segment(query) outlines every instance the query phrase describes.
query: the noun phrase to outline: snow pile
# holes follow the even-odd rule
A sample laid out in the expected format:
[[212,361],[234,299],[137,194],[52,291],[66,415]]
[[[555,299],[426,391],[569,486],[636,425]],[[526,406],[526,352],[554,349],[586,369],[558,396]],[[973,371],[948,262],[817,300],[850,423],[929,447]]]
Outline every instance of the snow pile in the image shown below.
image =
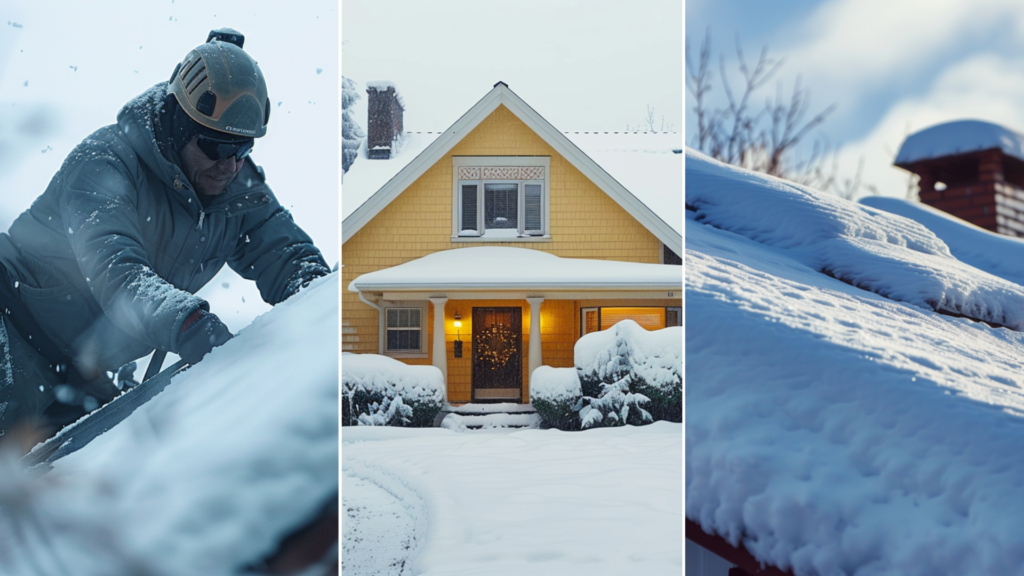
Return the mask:
[[918,223],[785,181],[728,166],[688,149],[686,174],[687,182],[686,198],[688,218],[744,237],[784,253],[805,266],[855,286],[901,302],[1018,329],[1024,329],[1024,288],[980,271],[955,259],[941,240]]
[[438,368],[431,366],[413,366],[382,355],[342,353],[342,424],[346,426],[355,425],[382,426],[407,426],[418,427],[431,426],[434,419],[444,405],[446,389],[443,376]]
[[[936,239],[912,222],[774,180],[726,167],[692,153],[687,162],[688,203],[697,207],[686,222],[686,383],[686,515],[708,531],[745,545],[758,559],[799,574],[905,574],[1020,573],[1024,564],[1024,522],[1017,511],[1024,507],[1024,461],[1013,456],[1024,439],[1024,335],[887,299],[820,274],[821,245],[846,244],[846,249],[828,252],[830,266],[866,270],[874,262],[873,283],[899,292],[926,272],[936,278],[958,279],[969,274],[992,286],[992,277],[940,253]],[[1005,293],[965,290],[964,299],[991,303],[1019,294],[1019,287],[1004,281]]]
[[0,473],[0,569],[4,574],[73,573],[77,575],[138,574],[168,575],[234,573],[274,552],[281,538],[312,520],[338,492],[338,274],[316,280],[306,289],[261,316],[224,345],[213,350],[201,363],[176,376],[164,391],[81,450],[57,461],[45,476],[7,469]]
[[1024,135],[999,125],[979,120],[960,120],[937,125],[920,131],[907,137],[900,149],[894,163],[898,165],[904,165],[923,160],[990,149],[999,149],[1009,156],[1024,160]]
[[682,354],[683,328],[673,327],[649,332],[631,320],[623,320],[606,330],[583,335],[574,346],[574,368],[539,367],[531,376],[530,387],[531,402],[546,426],[566,430],[604,426],[639,425],[658,420],[682,422]]
[[1024,239],[1014,238],[991,232],[924,204],[891,197],[870,196],[860,199],[861,204],[914,220],[927,228],[945,243],[955,258],[978,269],[1017,284],[1024,285]]
[[563,576],[568,574],[677,576],[682,574],[682,432],[680,424],[661,422],[649,426],[594,430],[581,435],[552,430],[493,431],[476,434],[457,434],[448,430],[371,427],[344,427],[342,451],[344,534],[342,574],[420,575]]

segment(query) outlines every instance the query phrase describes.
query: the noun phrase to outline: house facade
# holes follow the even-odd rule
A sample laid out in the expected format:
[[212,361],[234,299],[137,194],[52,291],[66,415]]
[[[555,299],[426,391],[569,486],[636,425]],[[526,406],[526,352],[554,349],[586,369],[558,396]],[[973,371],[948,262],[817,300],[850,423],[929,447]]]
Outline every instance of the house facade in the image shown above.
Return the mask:
[[[682,323],[682,268],[678,265],[682,247],[682,156],[670,145],[655,145],[645,159],[632,162],[615,153],[615,146],[594,144],[594,154],[586,154],[578,142],[615,139],[609,134],[580,135],[577,142],[555,128],[500,82],[449,129],[440,133],[395,135],[389,158],[365,145],[343,181],[342,348],[344,352],[386,354],[409,364],[433,364],[446,376],[448,402],[529,402],[529,375],[537,366],[572,367],[574,343],[585,333],[605,328],[622,318],[631,318],[650,330]],[[395,109],[373,100],[397,97],[391,86],[369,88],[369,109]],[[616,175],[597,162],[603,156],[621,167]]]

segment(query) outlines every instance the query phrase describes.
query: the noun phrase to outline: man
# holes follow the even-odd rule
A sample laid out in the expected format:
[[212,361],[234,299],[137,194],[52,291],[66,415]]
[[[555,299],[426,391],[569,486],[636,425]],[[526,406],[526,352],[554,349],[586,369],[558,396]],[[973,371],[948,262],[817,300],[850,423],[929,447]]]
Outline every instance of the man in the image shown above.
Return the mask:
[[72,151],[45,191],[0,237],[0,435],[21,426],[44,427],[50,432],[112,398],[118,392],[109,375],[127,363],[156,350],[175,352],[192,365],[233,335],[196,293],[227,263],[242,276],[255,281],[265,302],[277,304],[329,270],[319,251],[278,202],[264,181],[264,173],[248,156],[256,138],[265,135],[270,112],[266,84],[257,63],[242,50],[243,36],[229,28],[211,32],[208,42],[192,50],[176,68],[170,80],[154,86],[122,107],[115,124],[97,130]]

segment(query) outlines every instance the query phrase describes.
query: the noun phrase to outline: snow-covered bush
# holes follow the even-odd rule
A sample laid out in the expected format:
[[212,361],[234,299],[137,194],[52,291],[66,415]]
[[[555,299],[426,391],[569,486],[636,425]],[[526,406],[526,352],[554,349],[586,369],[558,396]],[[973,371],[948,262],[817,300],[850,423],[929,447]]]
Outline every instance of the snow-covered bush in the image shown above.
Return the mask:
[[643,424],[658,420],[682,422],[682,353],[683,331],[682,327],[671,327],[655,331],[647,331],[631,320],[622,320],[607,330],[585,335],[578,340],[574,349],[574,359],[579,378],[583,400],[579,410],[581,428],[630,424]]
[[391,358],[379,355],[342,353],[342,425],[383,425],[409,427],[429,427],[445,403],[445,384],[440,370],[433,366],[411,366]]
[[582,404],[582,393],[580,381],[575,368],[555,368],[547,366],[540,366],[532,373],[530,381],[530,402],[542,420],[542,426],[546,428],[555,428],[563,430],[580,430],[580,418],[578,412]]

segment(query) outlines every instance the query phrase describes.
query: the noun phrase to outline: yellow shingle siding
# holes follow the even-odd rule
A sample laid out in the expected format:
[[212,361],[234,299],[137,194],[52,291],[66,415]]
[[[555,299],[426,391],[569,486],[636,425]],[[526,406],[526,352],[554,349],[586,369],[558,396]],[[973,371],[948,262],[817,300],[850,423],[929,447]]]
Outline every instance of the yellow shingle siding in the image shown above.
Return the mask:
[[[505,107],[499,106],[444,157],[422,175],[343,245],[342,347],[345,352],[370,353],[378,352],[378,313],[347,290],[349,283],[360,275],[404,263],[437,251],[474,246],[511,246],[544,251],[563,257],[660,263],[662,245],[653,235]],[[453,156],[515,156],[550,156],[550,242],[452,242]],[[543,320],[544,365],[572,366],[572,346],[578,331],[574,302],[547,300],[542,307],[542,313],[551,308],[552,331],[548,337],[547,316]],[[445,323],[452,332],[447,338],[451,402],[468,401],[468,377],[450,355],[455,333],[448,318]],[[528,349],[529,305],[521,300],[524,311],[524,348]],[[447,305],[449,317],[456,306],[463,309],[467,302],[450,300]],[[466,323],[470,308],[463,312],[463,342],[469,341]],[[428,359],[401,359],[411,364],[430,363]],[[460,363],[470,362],[471,351],[466,344],[464,356]],[[432,331],[433,306],[425,320]],[[477,306],[499,306],[493,301],[482,301]],[[427,330],[427,348],[431,347],[432,341]],[[528,400],[526,387],[524,382],[524,401]]]

